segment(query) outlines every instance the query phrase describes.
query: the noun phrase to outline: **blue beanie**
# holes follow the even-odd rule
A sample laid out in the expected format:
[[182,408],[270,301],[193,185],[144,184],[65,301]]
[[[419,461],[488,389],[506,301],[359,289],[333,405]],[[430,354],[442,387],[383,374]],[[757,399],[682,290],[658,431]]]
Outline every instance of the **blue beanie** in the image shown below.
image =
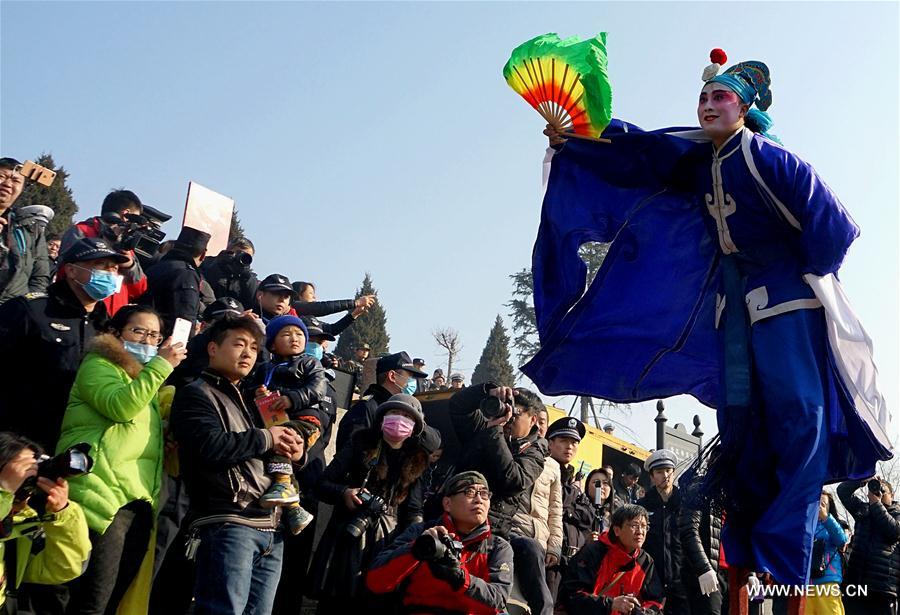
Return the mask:
[[285,314],[272,319],[266,326],[266,347],[270,349],[278,333],[285,327],[293,325],[299,327],[303,332],[307,340],[309,339],[308,331],[304,322],[297,315]]

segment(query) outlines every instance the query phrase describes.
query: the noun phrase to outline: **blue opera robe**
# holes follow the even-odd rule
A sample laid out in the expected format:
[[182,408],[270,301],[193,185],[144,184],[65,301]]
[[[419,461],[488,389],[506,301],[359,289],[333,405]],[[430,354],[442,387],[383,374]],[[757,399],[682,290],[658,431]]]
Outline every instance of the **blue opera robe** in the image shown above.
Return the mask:
[[[821,279],[837,285],[835,275],[858,229],[837,198],[808,164],[770,140],[742,128],[716,152],[700,130],[670,129],[647,132],[616,122],[607,132],[611,145],[572,140],[553,156],[533,258],[535,308],[542,349],[522,369],[545,394],[587,394],[619,402],[634,402],[686,393],[717,410],[720,433],[727,433],[734,418],[728,400],[737,372],[724,369],[732,345],[722,331],[735,320],[735,304],[746,321],[750,369],[748,387],[753,420],[741,426],[744,449],[739,481],[746,481],[753,509],[726,521],[725,553],[731,563],[770,573],[783,583],[806,583],[819,494],[823,483],[872,475],[877,460],[891,457],[883,400],[876,391],[870,405],[843,365],[822,300]],[[591,286],[585,291],[585,267],[576,253],[579,245],[592,241],[613,243]],[[737,301],[728,306],[725,278],[739,282]]]

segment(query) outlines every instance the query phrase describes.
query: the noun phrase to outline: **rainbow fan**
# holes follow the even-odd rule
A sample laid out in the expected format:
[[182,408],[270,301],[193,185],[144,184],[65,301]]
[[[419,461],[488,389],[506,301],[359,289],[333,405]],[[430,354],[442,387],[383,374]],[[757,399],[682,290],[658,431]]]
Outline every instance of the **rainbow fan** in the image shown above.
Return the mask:
[[592,39],[581,41],[576,37],[561,40],[556,34],[550,33],[535,38],[517,47],[504,67],[503,74],[508,84],[532,106],[545,120],[559,131],[573,136],[597,139],[611,120],[611,88],[607,72],[606,33],[601,33]]

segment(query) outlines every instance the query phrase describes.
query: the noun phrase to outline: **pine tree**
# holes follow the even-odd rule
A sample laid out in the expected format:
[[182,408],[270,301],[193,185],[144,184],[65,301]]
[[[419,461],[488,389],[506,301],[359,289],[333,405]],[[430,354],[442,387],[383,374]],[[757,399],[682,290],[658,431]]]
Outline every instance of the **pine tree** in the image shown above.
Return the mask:
[[505,328],[501,316],[497,315],[495,323],[490,333],[478,364],[475,369],[472,378],[472,384],[478,384],[486,382],[492,382],[502,386],[513,386],[515,382],[514,369],[510,362],[510,354],[509,347],[510,339]]
[[[386,329],[386,313],[380,302],[376,300],[375,304],[350,327],[340,335],[335,351],[337,355],[347,360],[352,359],[354,346],[367,342],[371,347],[370,356],[377,357],[383,353],[389,352],[390,338]],[[357,290],[355,298],[367,295],[377,295],[371,276],[367,271],[361,287]]]
[[63,167],[57,168],[50,154],[42,154],[35,162],[42,166],[56,171],[57,175],[51,186],[44,186],[35,182],[27,181],[22,193],[15,203],[16,207],[32,205],[43,205],[48,206],[55,211],[54,217],[46,229],[46,234],[62,234],[74,224],[74,216],[78,209],[71,190],[65,183],[69,175]]
[[229,237],[228,242],[229,246],[234,240],[245,238],[245,232],[240,221],[237,208],[234,208],[232,217],[231,217]]

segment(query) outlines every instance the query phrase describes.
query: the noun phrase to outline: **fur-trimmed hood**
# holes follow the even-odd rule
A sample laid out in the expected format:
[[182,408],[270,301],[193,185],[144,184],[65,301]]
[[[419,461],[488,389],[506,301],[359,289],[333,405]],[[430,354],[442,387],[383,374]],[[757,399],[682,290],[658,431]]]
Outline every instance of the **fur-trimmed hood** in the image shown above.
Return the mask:
[[[405,501],[413,484],[424,474],[429,465],[428,454],[420,448],[418,436],[411,436],[394,455],[399,458],[400,464],[399,482],[387,487],[393,495],[389,504],[396,505]],[[367,466],[377,459],[377,463],[370,479],[370,485],[381,483],[391,483],[388,458],[390,454],[386,445],[379,445],[382,441],[382,435],[380,429],[371,428],[358,431],[352,435],[353,445],[362,452],[364,462]]]
[[136,378],[144,366],[125,349],[121,339],[110,333],[105,333],[96,336],[88,346],[88,352],[92,352],[106,359],[124,369],[131,378]]

